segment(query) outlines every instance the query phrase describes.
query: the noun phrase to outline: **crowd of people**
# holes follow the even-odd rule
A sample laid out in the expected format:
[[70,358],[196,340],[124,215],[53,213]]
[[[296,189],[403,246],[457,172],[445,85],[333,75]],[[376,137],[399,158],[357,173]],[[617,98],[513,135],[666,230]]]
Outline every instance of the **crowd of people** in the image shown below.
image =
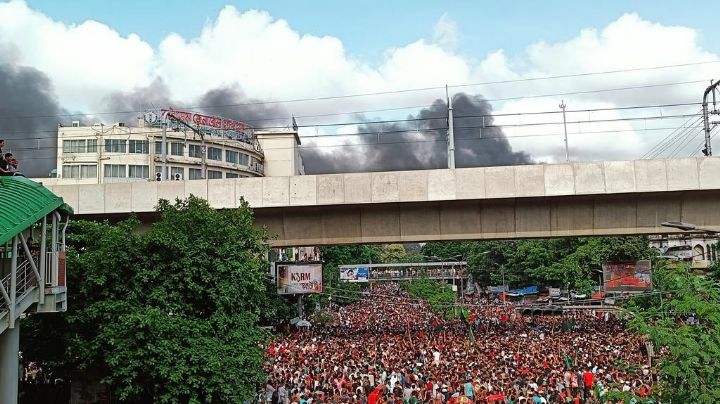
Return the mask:
[[22,175],[19,170],[19,161],[14,157],[12,153],[6,153],[2,150],[5,146],[5,141],[2,139],[0,139],[0,176],[5,176]]
[[643,398],[651,394],[656,375],[647,364],[643,340],[625,330],[623,322],[611,315],[589,312],[575,312],[552,316],[525,316],[516,312],[513,307],[482,297],[469,298],[465,303],[468,311],[462,316],[450,316],[458,308],[450,307],[444,312],[434,312],[427,303],[413,299],[396,283],[376,284],[369,294],[358,294],[357,303],[346,306],[331,305],[327,310],[332,319],[325,324],[316,324],[309,330],[284,334],[267,347],[265,369],[268,377],[258,396],[258,401],[274,403],[359,403],[363,404],[436,403],[596,403],[617,391],[631,392]]

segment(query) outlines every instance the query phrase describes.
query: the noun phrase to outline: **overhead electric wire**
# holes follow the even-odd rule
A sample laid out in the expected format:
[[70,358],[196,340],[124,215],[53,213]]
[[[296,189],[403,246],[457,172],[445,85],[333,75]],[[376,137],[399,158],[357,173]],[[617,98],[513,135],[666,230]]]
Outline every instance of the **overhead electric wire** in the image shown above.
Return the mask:
[[[705,145],[705,143],[704,138],[700,143],[699,147],[693,152],[689,155],[687,157],[691,157],[702,151],[702,150]],[[710,140],[711,140],[717,135],[718,131],[717,131],[720,126],[716,126],[710,131],[711,137],[710,135]],[[703,132],[704,134],[704,129]]]
[[686,135],[681,138],[674,146],[674,147],[667,157],[669,158],[673,158],[675,157],[690,144],[691,144],[698,135],[703,133],[703,129],[699,129],[701,130],[688,131]]
[[[298,149],[327,148],[334,147],[353,147],[373,145],[408,144],[409,143],[422,143],[443,142],[447,140],[443,138],[430,140],[419,140],[387,142],[355,143],[350,144],[326,145],[299,146]],[[622,118],[588,121],[576,121],[566,122],[569,124],[588,124],[629,121],[642,120],[653,120],[681,118],[694,115],[663,115],[659,116]],[[542,123],[535,123],[504,125],[476,126],[463,126],[455,127],[456,130],[473,129],[492,129],[532,127],[536,126],[559,125],[563,122],[544,122]],[[354,136],[387,134],[400,133],[443,132],[447,130],[446,126],[441,128],[415,129],[408,129],[388,131],[381,132],[377,131],[372,131],[336,136]],[[502,138],[539,137],[542,135],[534,134],[526,135],[511,135],[464,138],[460,137],[459,140],[470,141],[502,139]],[[15,148],[15,150],[27,150],[58,149],[57,145],[50,146],[19,148]],[[262,149],[265,150],[291,149],[295,147],[271,147]],[[151,134],[158,135],[158,131],[148,131],[144,132],[135,132],[132,134]],[[579,135],[584,133],[570,133],[567,135]],[[129,134],[125,133],[118,135],[126,136]],[[551,134],[545,134],[544,136],[554,136]]]
[[699,126],[698,125],[703,117],[700,114],[702,110],[699,110],[696,114],[694,120],[692,116],[679,127],[660,141],[640,158],[654,158],[660,155],[672,145],[688,131]]
[[[656,109],[680,107],[699,105],[702,103],[692,102],[694,103],[681,103],[661,104],[639,105],[615,107],[593,108],[566,110],[566,114],[577,113],[588,113],[610,111],[617,111],[647,109]],[[342,126],[368,124],[415,122],[432,120],[447,119],[446,115],[428,118],[404,118],[392,120],[360,121],[310,125],[301,125],[297,126],[307,128],[329,126]],[[555,114],[561,114],[563,111],[543,111],[521,112],[493,114],[473,115],[455,115],[454,118],[478,118],[519,117],[525,116]],[[54,133],[61,130],[61,128],[50,130],[42,130],[8,131],[2,133],[4,134],[43,133]],[[265,127],[253,128],[256,130],[264,130],[276,128],[280,128],[280,126],[276,127]],[[300,136],[303,138],[313,137],[312,135]],[[331,135],[319,135],[322,136],[333,136]],[[282,126],[283,129],[288,126]],[[6,140],[10,138],[4,137]]]
[[[676,134],[676,132],[681,130],[687,127],[695,125],[699,120],[702,109],[697,111],[698,117],[693,121],[692,117],[688,118],[685,122],[674,131],[669,134],[664,138],[657,143],[649,150],[640,157],[642,159],[650,157],[669,139]],[[691,121],[694,123],[690,125],[687,124]]]
[[[246,106],[276,104],[329,100],[393,94],[411,92],[456,88],[509,83],[576,77],[648,70],[715,63],[720,63],[719,60],[674,65],[656,66],[652,67],[616,70],[541,77],[462,84],[421,88],[384,91],[341,95],[280,100],[258,101],[217,105],[193,106],[182,108],[188,110],[223,108]],[[488,102],[553,96],[557,96],[637,89],[705,82],[706,80],[691,81],[645,85],[610,89],[569,92],[521,97],[512,97],[486,100]],[[122,114],[144,112],[145,110],[108,111],[41,115],[5,116],[0,116],[0,119],[21,119],[66,117]]]
[[675,145],[682,139],[695,130],[701,127],[701,124],[697,123],[690,126],[684,128],[669,139],[658,149],[654,152],[651,158],[656,158],[663,154]]

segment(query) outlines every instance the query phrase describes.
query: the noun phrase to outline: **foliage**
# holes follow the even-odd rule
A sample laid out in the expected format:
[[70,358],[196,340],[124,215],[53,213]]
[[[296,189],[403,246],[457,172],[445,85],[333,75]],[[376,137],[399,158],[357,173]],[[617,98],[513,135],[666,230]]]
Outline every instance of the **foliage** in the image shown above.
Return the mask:
[[597,281],[602,262],[609,261],[630,261],[652,258],[655,254],[645,237],[603,237],[601,238],[571,238],[494,241],[440,243],[427,243],[423,248],[423,254],[447,257],[459,256],[468,262],[468,269],[473,275],[476,282],[487,285],[505,283],[514,287],[519,287],[534,283],[569,288],[588,293]]
[[424,300],[428,302],[433,310],[437,312],[441,312],[447,315],[451,315],[456,312],[453,310],[456,300],[456,293],[451,289],[449,285],[425,278],[402,283],[405,289],[412,298]]
[[382,247],[379,258],[381,263],[400,263],[404,262],[407,255],[405,248],[400,244],[387,244]]
[[[119,400],[125,402],[236,402],[251,396],[264,377],[262,370],[263,352],[259,345],[267,338],[258,325],[260,319],[276,316],[277,308],[269,297],[272,290],[264,258],[267,250],[265,231],[253,228],[253,214],[244,201],[238,209],[214,210],[202,199],[192,197],[174,202],[162,201],[158,204],[159,219],[145,234],[137,231],[138,221],[133,219],[116,224],[75,221],[68,229],[67,263],[69,282],[72,287],[68,312],[58,316],[38,316],[26,325],[23,340],[26,357],[54,370],[56,376],[72,380],[97,378],[110,387]],[[33,348],[48,345],[63,347],[53,352],[38,350]],[[54,327],[50,334],[38,334],[50,327]]]
[[[662,268],[654,272],[654,283],[662,293],[633,299],[626,308],[631,315],[629,325],[634,330],[641,335],[647,336],[653,344],[655,353],[663,352],[658,358],[658,367],[661,384],[655,393],[662,396],[663,402],[716,403],[720,398],[720,362],[716,359],[720,357],[720,287],[714,280],[692,274],[686,265],[679,268]],[[698,321],[689,321],[690,317]]]
[[708,269],[708,273],[711,278],[717,281],[720,281],[720,259],[716,259]]

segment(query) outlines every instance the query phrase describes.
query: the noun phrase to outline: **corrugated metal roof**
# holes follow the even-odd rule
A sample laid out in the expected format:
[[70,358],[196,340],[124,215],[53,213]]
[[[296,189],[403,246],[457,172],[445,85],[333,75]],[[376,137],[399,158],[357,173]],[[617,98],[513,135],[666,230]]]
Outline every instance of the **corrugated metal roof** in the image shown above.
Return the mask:
[[59,209],[65,213],[72,213],[72,209],[64,203],[62,199],[51,192],[40,184],[19,176],[0,176],[0,244],[4,243],[54,210]]

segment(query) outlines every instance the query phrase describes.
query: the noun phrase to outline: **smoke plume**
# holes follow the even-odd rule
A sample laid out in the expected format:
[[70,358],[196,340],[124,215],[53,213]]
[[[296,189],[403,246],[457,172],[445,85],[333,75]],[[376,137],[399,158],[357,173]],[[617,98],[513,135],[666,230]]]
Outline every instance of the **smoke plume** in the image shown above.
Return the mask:
[[[436,100],[431,106],[409,116],[406,121],[394,123],[374,123],[366,117],[357,117],[366,124],[358,125],[358,135],[304,139],[301,152],[307,174],[404,170],[443,168],[447,166],[447,104],[442,100]],[[6,140],[5,150],[13,152],[21,162],[21,169],[29,177],[45,177],[56,166],[57,144],[57,124],[71,119],[57,101],[50,81],[43,73],[35,69],[0,63],[0,137]],[[289,113],[281,106],[248,99],[237,86],[212,89],[190,105],[172,99],[169,89],[161,79],[157,79],[148,86],[125,93],[118,92],[109,96],[101,108],[114,113],[83,117],[83,124],[102,122],[109,124],[120,121],[132,123],[145,109],[166,108],[189,108],[246,122],[256,128],[287,127],[292,123]],[[456,167],[463,167],[524,164],[532,163],[530,156],[523,152],[514,152],[501,129],[493,126],[490,104],[481,97],[460,93],[453,97],[456,155]],[[328,147],[324,140],[332,140],[340,146]]]
[[[363,124],[358,127],[358,135],[351,136],[352,140],[338,147],[322,147],[326,144],[317,138],[305,142],[301,153],[307,174],[430,169],[447,168],[447,104],[442,100],[436,100],[430,107],[408,117],[407,121],[398,123]],[[453,97],[456,167],[469,167],[525,164],[532,163],[530,156],[523,152],[514,152],[501,129],[493,126],[492,109],[489,103],[480,96],[460,93]]]
[[56,100],[50,80],[45,74],[33,68],[17,66],[7,63],[0,63],[0,138],[4,139],[6,145],[3,152],[11,152],[20,162],[20,169],[27,177],[47,177],[50,171],[56,167],[57,137],[57,126],[63,111]]

